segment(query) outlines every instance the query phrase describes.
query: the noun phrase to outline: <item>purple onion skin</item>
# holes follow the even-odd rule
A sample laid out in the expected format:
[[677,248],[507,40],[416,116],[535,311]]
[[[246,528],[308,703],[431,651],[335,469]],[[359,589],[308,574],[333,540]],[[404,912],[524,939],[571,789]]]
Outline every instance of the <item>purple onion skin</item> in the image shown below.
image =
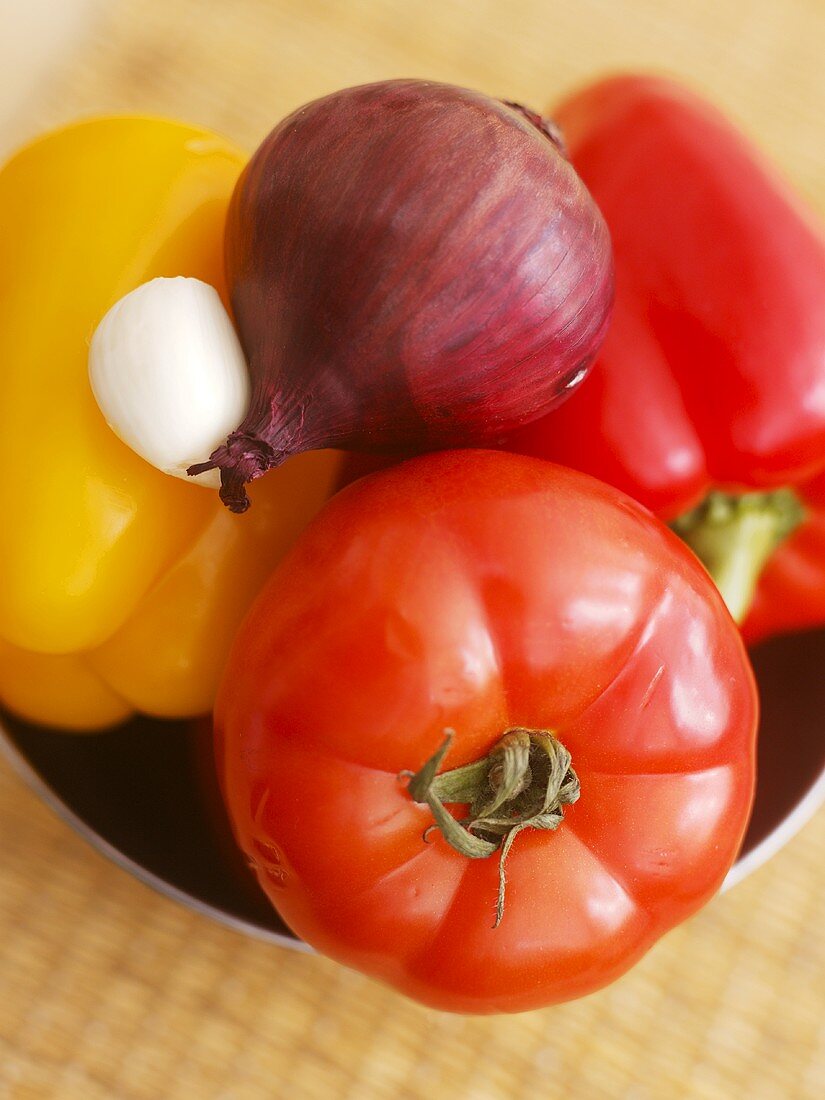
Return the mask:
[[505,432],[540,416],[564,399],[585,375],[605,336],[613,299],[613,266],[608,230],[594,202],[562,152],[556,130],[528,111],[455,86],[403,79],[346,89],[306,105],[284,120],[261,145],[238,182],[229,210],[226,233],[227,274],[233,310],[252,376],[252,402],[245,420],[199,469],[222,469],[221,499],[235,512],[248,507],[244,484],[301,450],[328,447],[412,452],[497,442]]

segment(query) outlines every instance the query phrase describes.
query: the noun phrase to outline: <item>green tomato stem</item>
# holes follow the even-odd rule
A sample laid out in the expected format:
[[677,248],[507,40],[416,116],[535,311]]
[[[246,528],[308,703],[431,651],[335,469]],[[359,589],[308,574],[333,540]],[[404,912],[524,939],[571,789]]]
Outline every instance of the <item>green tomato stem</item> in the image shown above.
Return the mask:
[[[503,916],[506,884],[505,861],[515,838],[523,829],[555,830],[563,820],[563,805],[575,802],[580,795],[580,783],[572,767],[570,754],[549,731],[514,728],[506,731],[485,758],[443,773],[438,770],[450,746],[453,732],[448,730],[441,746],[417,773],[401,773],[409,778],[408,791],[414,801],[428,805],[433,813],[434,825],[456,851],[470,859],[486,858],[499,851],[499,886],[494,927],[498,926]],[[465,818],[457,819],[445,808],[445,803],[467,805],[470,811]]]

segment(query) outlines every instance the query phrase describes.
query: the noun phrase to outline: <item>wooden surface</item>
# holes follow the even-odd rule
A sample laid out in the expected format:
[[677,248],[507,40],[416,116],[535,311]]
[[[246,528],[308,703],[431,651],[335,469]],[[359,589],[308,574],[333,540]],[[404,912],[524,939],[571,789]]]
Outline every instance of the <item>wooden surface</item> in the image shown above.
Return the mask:
[[[456,1100],[506,1100],[542,1094],[580,1100],[739,1100],[806,1100],[825,1095],[825,814],[820,816],[771,864],[668,937],[629,975],[610,989],[578,1003],[514,1018],[473,1020],[427,1011],[334,964],[251,942],[160,898],[91,852],[0,764],[0,1098],[219,1100],[452,1097]],[[539,106],[607,69],[650,68],[676,73],[713,97],[766,148],[819,211],[825,215],[825,3],[820,0],[581,0],[462,1],[334,0],[199,2],[192,0],[77,1],[77,22],[60,47],[25,54],[37,79],[15,80],[12,63],[0,78],[0,151],[56,122],[98,111],[152,111],[206,123],[251,146],[286,112],[311,97],[351,83],[400,75],[426,76],[461,83]],[[5,35],[19,6],[0,0]]]

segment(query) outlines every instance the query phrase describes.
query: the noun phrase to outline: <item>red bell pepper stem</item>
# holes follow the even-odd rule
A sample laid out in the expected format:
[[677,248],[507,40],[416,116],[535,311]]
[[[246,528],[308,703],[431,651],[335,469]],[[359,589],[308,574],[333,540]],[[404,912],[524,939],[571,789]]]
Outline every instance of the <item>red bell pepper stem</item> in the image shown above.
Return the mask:
[[805,510],[798,496],[791,489],[780,489],[770,492],[755,492],[738,495],[712,491],[699,506],[681,516],[671,524],[672,528],[691,548],[701,560],[714,580],[733,618],[741,624],[749,611],[762,570],[781,542],[788,537],[805,518]]

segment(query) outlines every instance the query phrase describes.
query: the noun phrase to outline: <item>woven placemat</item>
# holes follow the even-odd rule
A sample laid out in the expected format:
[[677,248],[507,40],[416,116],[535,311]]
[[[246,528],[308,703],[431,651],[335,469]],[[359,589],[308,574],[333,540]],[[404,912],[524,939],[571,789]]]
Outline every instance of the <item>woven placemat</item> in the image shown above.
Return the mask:
[[[467,1019],[428,1011],[333,963],[250,941],[161,898],[96,855],[0,764],[0,1097],[72,1100],[230,1100],[453,1097],[457,1100],[508,1100],[542,1094],[581,1100],[809,1100],[825,1095],[825,814],[821,814],[777,858],[659,944],[634,971],[608,990],[574,1004],[513,1018]],[[123,4],[79,0],[79,27],[0,129],[0,149],[70,117],[102,110],[135,110],[177,115],[215,127],[252,146],[279,117],[305,100],[346,84],[402,74],[451,80],[540,106],[606,69],[647,67],[677,73],[714,98],[766,148],[813,204],[825,213],[825,152],[821,130],[825,106],[825,5],[819,0],[584,0],[566,5],[540,0],[411,3],[398,0],[214,0],[129,0]]]

